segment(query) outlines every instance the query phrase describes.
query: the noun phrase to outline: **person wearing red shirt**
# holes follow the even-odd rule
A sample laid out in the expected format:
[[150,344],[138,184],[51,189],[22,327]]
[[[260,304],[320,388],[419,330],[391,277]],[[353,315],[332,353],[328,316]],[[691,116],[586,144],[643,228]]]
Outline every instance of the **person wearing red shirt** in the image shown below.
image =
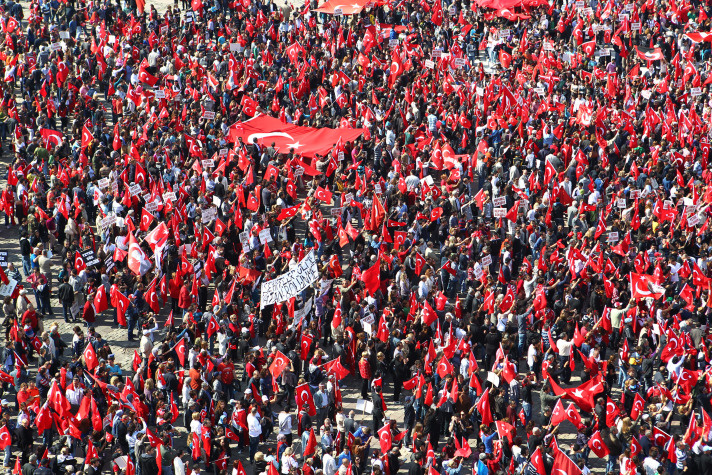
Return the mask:
[[178,274],[175,272],[173,278],[169,280],[168,285],[168,292],[172,302],[172,310],[175,315],[177,315],[179,307],[179,298],[182,285],[182,280]]
[[372,376],[372,372],[370,364],[367,358],[366,352],[364,352],[360,361],[358,365],[359,373],[362,379],[362,383],[361,390],[362,399],[366,399],[368,396],[369,383]]
[[180,289],[178,299],[178,307],[182,309],[184,314],[188,311],[192,303],[192,298],[188,287],[184,282]]

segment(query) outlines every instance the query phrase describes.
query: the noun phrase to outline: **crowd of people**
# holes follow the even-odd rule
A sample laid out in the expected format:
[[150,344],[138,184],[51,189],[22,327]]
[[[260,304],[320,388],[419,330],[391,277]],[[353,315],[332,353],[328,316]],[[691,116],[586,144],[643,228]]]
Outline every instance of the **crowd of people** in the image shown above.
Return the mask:
[[[534,473],[708,474],[712,469],[709,332],[712,311],[710,125],[710,2],[563,0],[386,0],[289,4],[256,1],[186,0],[160,10],[144,2],[2,1],[0,141],[7,180],[0,198],[6,226],[19,231],[19,254],[0,255],[5,341],[2,357],[0,441],[4,467],[22,475],[123,473],[127,475],[248,474],[396,475]],[[125,334],[125,341],[113,341],[96,329],[107,320]],[[122,367],[114,354],[127,346],[134,352],[131,367]]]

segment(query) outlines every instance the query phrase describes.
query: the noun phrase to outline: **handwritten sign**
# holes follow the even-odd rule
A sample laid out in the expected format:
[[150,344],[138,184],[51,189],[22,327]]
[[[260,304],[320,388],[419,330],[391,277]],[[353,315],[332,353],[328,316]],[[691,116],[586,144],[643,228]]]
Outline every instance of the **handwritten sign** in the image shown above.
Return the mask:
[[626,208],[626,199],[624,198],[620,198],[618,199],[617,200],[617,207],[620,208]]
[[438,59],[442,57],[442,48],[434,48],[432,52],[432,57]]
[[264,229],[259,232],[259,238],[262,245],[269,243],[273,241],[271,236],[270,229]]
[[155,90],[155,97],[158,99],[162,99],[166,98],[166,95],[164,90],[162,89],[164,88],[159,88]]
[[202,221],[205,222],[209,222],[213,220],[214,220],[217,215],[217,208],[215,207],[211,207],[202,211]]
[[700,96],[702,93],[702,91],[700,87],[695,87],[691,88],[690,92],[693,97]]
[[105,189],[109,187],[109,179],[107,178],[103,178],[98,181],[98,185],[101,190]]
[[270,281],[263,282],[261,288],[261,297],[260,306],[263,308],[268,305],[283,302],[298,295],[305,289],[317,280],[319,276],[314,250],[307,255],[292,270]]
[[607,242],[611,243],[616,242],[620,239],[619,238],[618,232],[610,232],[608,235]]
[[155,201],[148,202],[146,205],[146,210],[150,212],[154,212],[157,211],[158,207],[158,203],[154,200]]
[[481,261],[481,264],[483,267],[491,265],[492,261],[492,259],[491,255],[487,255],[483,257]]
[[214,160],[212,159],[205,159],[200,161],[203,168],[213,168],[214,166]]
[[132,196],[134,196],[138,195],[141,191],[141,186],[135,183],[129,186],[129,191]]
[[460,68],[466,66],[466,59],[464,58],[455,58],[453,62],[455,67]]
[[493,205],[496,207],[501,207],[505,205],[506,203],[506,198],[507,197],[501,196],[493,199]]
[[424,66],[429,69],[434,69],[435,67],[435,62],[431,60],[425,60],[424,62]]
[[496,218],[501,218],[505,217],[507,213],[507,209],[505,208],[494,208],[493,211],[493,216]]

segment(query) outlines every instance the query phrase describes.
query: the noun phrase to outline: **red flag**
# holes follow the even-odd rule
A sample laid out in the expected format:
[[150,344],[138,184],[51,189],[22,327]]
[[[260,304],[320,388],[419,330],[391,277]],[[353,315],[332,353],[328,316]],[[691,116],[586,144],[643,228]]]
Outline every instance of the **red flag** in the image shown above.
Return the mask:
[[607,446],[604,442],[601,436],[600,431],[596,431],[590,439],[589,438],[588,444],[589,448],[595,453],[597,457],[602,458],[606,457],[610,452]]
[[491,411],[490,407],[489,398],[489,388],[487,388],[482,395],[479,400],[475,405],[477,409],[481,416],[482,424],[488,425],[494,422]]
[[317,444],[314,429],[310,428],[308,439],[306,446],[304,447],[304,451],[303,455],[305,458],[315,453]]
[[362,272],[361,279],[365,286],[366,292],[372,295],[379,289],[380,285],[380,257],[372,267]]
[[99,364],[98,358],[94,349],[93,344],[89,343],[83,353],[85,363],[89,371],[93,371]]

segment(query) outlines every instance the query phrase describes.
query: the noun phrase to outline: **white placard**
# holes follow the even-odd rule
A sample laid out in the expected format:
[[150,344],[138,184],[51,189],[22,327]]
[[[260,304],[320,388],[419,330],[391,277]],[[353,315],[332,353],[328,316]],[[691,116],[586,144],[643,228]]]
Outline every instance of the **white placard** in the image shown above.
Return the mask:
[[358,411],[362,411],[366,413],[371,414],[373,411],[373,403],[370,401],[362,399],[357,399],[356,410]]
[[59,33],[59,37],[62,39],[70,39],[70,35],[68,31],[60,31]]
[[50,46],[50,50],[53,51],[55,51],[62,50],[62,46],[61,43],[52,43]]
[[695,214],[691,216],[687,219],[688,226],[693,227],[700,223],[700,219],[699,215]]
[[98,181],[98,185],[101,190],[108,188],[110,183],[108,178],[103,178]]
[[634,31],[639,31],[641,28],[641,23],[639,22],[635,22],[631,23],[631,29]]
[[259,232],[259,238],[262,245],[269,243],[273,241],[271,235],[271,234],[269,229],[264,229]]
[[0,296],[6,297],[10,297],[14,291],[18,283],[17,281],[13,279],[9,279],[9,280],[8,284],[4,284],[0,285]]
[[500,197],[495,197],[493,200],[493,205],[496,207],[501,207],[505,205],[506,205],[506,197],[502,196],[498,196]]
[[102,228],[106,228],[112,225],[117,222],[117,217],[114,213],[107,215],[106,217],[101,220],[101,226]]
[[426,68],[433,69],[435,68],[435,62],[431,60],[428,59],[424,61],[424,65]]
[[492,383],[493,386],[498,387],[500,383],[500,379],[498,375],[490,371],[489,370],[487,377],[487,381]]
[[543,87],[535,87],[537,88],[533,88],[532,91],[541,96],[543,96],[545,93],[545,91]]
[[691,96],[696,97],[696,96],[700,96],[702,93],[701,88],[699,87],[692,87],[690,91]]
[[219,151],[219,157],[224,157],[228,155],[229,151],[227,148],[221,148]]
[[153,201],[146,203],[146,210],[149,212],[155,212],[158,208],[158,204],[156,201]]
[[165,91],[161,88],[159,88],[154,91],[155,95],[155,98],[159,99],[163,99],[167,97],[166,96]]
[[390,39],[389,42],[389,47],[393,48],[398,46],[399,44],[399,43],[398,39]]
[[466,66],[466,59],[464,58],[454,58],[454,60],[453,62],[455,67],[460,68]]
[[250,250],[251,246],[250,245],[250,241],[248,235],[249,234],[245,231],[239,234],[239,238],[241,242],[244,251],[245,250]]
[[261,300],[260,305],[262,309],[267,305],[283,302],[292,297],[295,297],[319,278],[319,274],[316,262],[317,261],[313,250],[307,255],[291,270],[270,281],[263,282],[261,286]]
[[141,186],[135,183],[131,185],[130,184],[129,191],[131,195],[131,196],[135,196],[139,194],[141,191]]
[[608,244],[609,243],[617,242],[619,239],[619,233],[617,232],[609,232],[607,240]]
[[624,198],[620,198],[618,199],[617,200],[617,207],[620,208],[626,208],[626,199]]
[[230,52],[239,52],[240,45],[237,43],[230,43]]
[[501,218],[505,217],[507,213],[507,209],[505,208],[494,208],[493,211],[493,216],[496,218]]
[[491,265],[492,261],[492,259],[491,255],[487,255],[483,257],[481,261],[481,264],[483,267]]
[[635,199],[640,197],[641,193],[641,191],[636,189],[637,190],[632,190],[630,191],[630,195],[631,199]]
[[203,168],[213,168],[214,166],[214,160],[212,159],[205,159],[200,161]]
[[337,17],[343,15],[343,11],[342,8],[338,7],[336,7],[335,9],[334,7],[334,11],[333,15]]
[[585,6],[585,2],[581,0],[579,0],[575,2],[576,9],[577,8],[584,8]]
[[213,120],[215,117],[215,112],[206,110],[203,113],[202,118],[209,120]]
[[434,48],[432,52],[432,57],[436,59],[438,59],[442,57],[442,48]]
[[215,207],[210,207],[210,208],[202,210],[202,223],[209,222],[215,219],[217,215],[217,208]]
[[165,192],[163,195],[163,199],[166,201],[174,201],[176,200],[176,196],[174,192],[170,191],[171,192]]
[[340,216],[341,212],[342,214],[343,208],[341,207],[332,207],[330,211],[330,215],[335,217]]
[[382,194],[382,190],[380,185],[381,184],[378,183],[374,184],[374,192],[379,195]]
[[295,168],[294,172],[294,176],[295,178],[303,175],[304,173],[304,168],[300,166],[299,166]]
[[166,35],[168,34],[169,26],[167,25],[162,25],[160,28],[160,34],[162,35]]

